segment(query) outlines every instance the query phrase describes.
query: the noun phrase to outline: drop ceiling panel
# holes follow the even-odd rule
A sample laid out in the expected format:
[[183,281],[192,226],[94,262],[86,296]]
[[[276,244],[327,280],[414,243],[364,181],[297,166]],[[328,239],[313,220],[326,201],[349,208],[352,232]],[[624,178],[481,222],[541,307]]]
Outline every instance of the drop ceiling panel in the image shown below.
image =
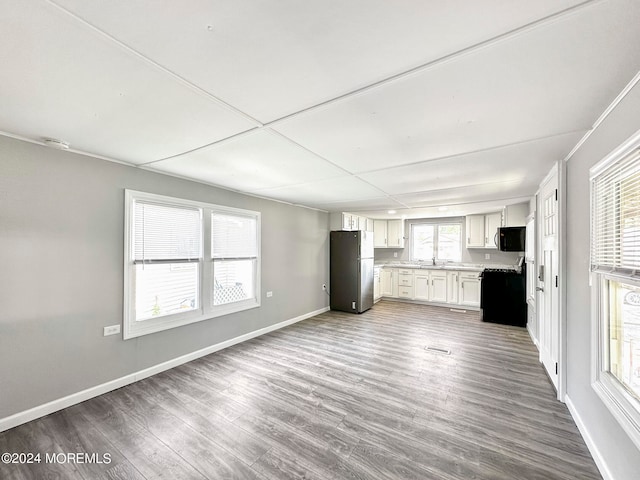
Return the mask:
[[338,96],[516,28],[581,2],[577,0],[522,0],[506,2],[502,0],[429,2],[374,0],[317,0],[313,1],[277,0],[258,2],[247,0],[226,1],[198,0],[187,2],[163,2],[160,9],[147,0],[87,2],[83,0],[55,0],[61,5],[145,55],[262,121],[272,120]]
[[320,180],[345,175],[344,171],[276,134],[265,129],[241,136],[232,140],[195,151],[173,158],[154,163],[150,167],[156,170],[188,177],[242,191],[252,191]]
[[469,185],[461,187],[441,189],[409,194],[395,195],[393,198],[412,208],[463,206],[467,204],[490,201],[498,199],[506,200],[508,199],[533,196],[538,188],[539,176],[532,177],[506,182]]
[[501,148],[386,169],[359,175],[362,179],[379,188],[388,194],[397,195],[408,193],[448,189],[480,184],[498,184],[502,182],[518,182],[533,178],[537,183],[549,170],[555,161],[564,158],[585,132],[579,132],[545,139],[537,140]]
[[129,53],[48,3],[32,2],[5,2],[1,19],[2,39],[0,43],[0,130],[33,138],[45,136],[60,138],[70,143],[72,148],[134,163],[138,163],[174,155],[249,128],[254,125],[241,116],[222,107],[139,58]]
[[364,200],[355,200],[343,202],[323,203],[317,203],[315,207],[332,212],[350,212],[354,213],[364,209],[369,210],[381,210],[385,211],[393,209],[394,210],[404,208],[407,206],[389,197],[381,197],[377,198],[372,198]]
[[640,1],[623,0],[593,4],[563,18],[486,48],[475,51],[419,73],[279,123],[276,129],[354,173],[409,163],[573,131],[587,129],[636,73],[640,62],[640,30],[636,27],[640,12]]
[[380,198],[383,194],[380,190],[355,177],[349,176],[346,176],[337,178],[279,188],[256,190],[250,193],[298,204],[302,204],[313,207],[320,208],[319,205],[331,203],[357,201]]

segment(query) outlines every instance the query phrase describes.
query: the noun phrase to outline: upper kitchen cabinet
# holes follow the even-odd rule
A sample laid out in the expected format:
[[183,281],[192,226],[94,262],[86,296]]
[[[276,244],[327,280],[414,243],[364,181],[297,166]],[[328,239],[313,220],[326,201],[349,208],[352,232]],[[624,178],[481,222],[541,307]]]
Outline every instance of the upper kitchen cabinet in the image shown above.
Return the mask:
[[467,239],[466,244],[466,248],[484,248],[485,244],[485,215],[468,215],[466,218],[466,235]]
[[391,248],[404,248],[404,220],[388,220],[387,225],[388,244],[387,246]]
[[466,248],[497,248],[496,242],[498,229],[502,224],[502,212],[495,212],[482,215],[468,215],[466,218]]
[[529,214],[529,202],[522,203],[513,205],[509,205],[504,208],[502,214],[503,219],[502,222],[502,226],[506,227],[525,226],[527,223],[527,217]]
[[374,242],[374,248],[404,248],[404,220],[373,220]]
[[342,213],[330,213],[330,230],[338,230],[355,231],[359,230],[364,231],[373,231],[373,223],[371,219],[353,214],[344,212]]

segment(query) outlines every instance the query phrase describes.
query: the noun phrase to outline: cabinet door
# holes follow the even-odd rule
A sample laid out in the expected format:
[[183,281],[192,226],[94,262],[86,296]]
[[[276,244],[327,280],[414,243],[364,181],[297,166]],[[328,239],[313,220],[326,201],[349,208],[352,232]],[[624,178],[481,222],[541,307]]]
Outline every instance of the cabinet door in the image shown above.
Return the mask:
[[374,248],[382,248],[387,247],[387,220],[373,220],[374,238]]
[[378,300],[381,296],[381,279],[380,270],[381,269],[378,268],[374,269],[374,300]]
[[485,245],[485,215],[468,215],[466,218],[466,244],[467,248],[483,248]]
[[463,305],[480,307],[480,280],[477,276],[477,274],[472,275],[470,274],[461,274],[459,282],[460,286],[459,291],[459,304]]
[[381,272],[381,295],[384,296],[392,297],[396,296],[397,288],[397,281],[394,269],[383,268]]
[[414,297],[416,300],[429,301],[429,277],[427,273],[421,273],[419,274],[415,274],[414,281]]
[[447,272],[447,303],[458,304],[459,278],[459,272]]
[[387,225],[387,246],[397,248],[404,248],[404,227],[404,220],[388,220]]
[[446,272],[430,272],[430,278],[431,282],[430,283],[429,300],[435,302],[441,302],[443,303],[447,301],[447,276]]
[[502,215],[499,211],[495,213],[485,215],[485,248],[497,248],[497,232],[502,223]]
[[352,218],[351,214],[343,213],[342,216],[342,230],[348,230],[348,231],[352,230]]

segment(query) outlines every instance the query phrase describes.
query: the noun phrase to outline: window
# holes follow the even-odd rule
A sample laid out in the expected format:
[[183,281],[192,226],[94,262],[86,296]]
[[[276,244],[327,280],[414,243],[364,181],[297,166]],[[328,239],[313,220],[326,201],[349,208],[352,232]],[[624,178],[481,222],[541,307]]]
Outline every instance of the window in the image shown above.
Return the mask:
[[592,205],[591,210],[591,268],[593,279],[594,352],[593,387],[636,444],[640,447],[640,149],[637,140],[622,147],[591,170]]
[[411,224],[411,259],[414,261],[424,261],[431,260],[435,257],[438,260],[459,262],[461,259],[461,224],[457,223],[449,223],[445,224]]
[[[242,310],[259,306],[259,275],[260,213],[127,190],[125,194],[126,212],[125,251],[125,286],[124,339],[130,338]],[[210,237],[208,241],[203,241],[205,235]]]

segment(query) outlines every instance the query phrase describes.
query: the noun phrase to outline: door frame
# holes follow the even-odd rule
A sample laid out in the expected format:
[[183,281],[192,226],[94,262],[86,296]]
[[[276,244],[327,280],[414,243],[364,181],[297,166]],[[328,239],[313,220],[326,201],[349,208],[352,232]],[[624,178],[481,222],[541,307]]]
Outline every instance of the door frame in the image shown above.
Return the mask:
[[[541,223],[542,219],[541,208],[539,201],[542,188],[553,176],[557,175],[558,202],[557,207],[558,222],[557,227],[558,257],[558,301],[556,307],[558,311],[558,348],[557,399],[564,403],[566,394],[566,377],[567,373],[566,346],[567,329],[566,324],[566,254],[566,163],[561,159],[556,162],[541,182],[536,193],[536,216],[535,220],[536,232],[535,236],[536,240],[535,260],[536,278],[539,272],[543,246],[542,235],[543,229]],[[536,291],[535,299],[536,305],[536,337],[540,343],[540,326],[542,321],[541,317],[544,313],[544,309],[540,308],[541,303],[540,298],[541,293]],[[540,352],[540,344],[537,348]]]

